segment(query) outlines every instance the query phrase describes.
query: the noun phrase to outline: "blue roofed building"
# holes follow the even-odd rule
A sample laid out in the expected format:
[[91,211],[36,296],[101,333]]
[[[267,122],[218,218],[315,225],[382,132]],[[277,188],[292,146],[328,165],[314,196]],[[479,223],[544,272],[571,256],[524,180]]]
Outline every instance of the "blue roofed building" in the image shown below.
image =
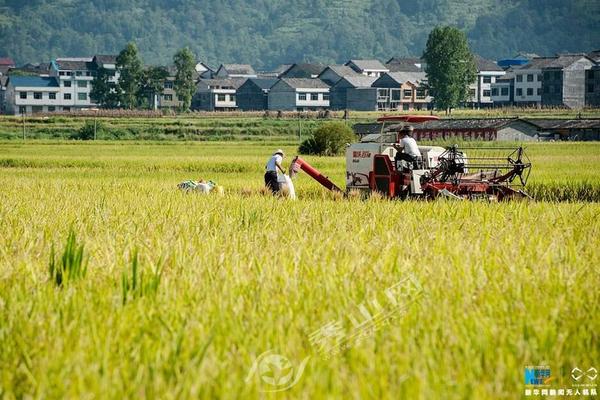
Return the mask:
[[7,114],[16,115],[28,115],[42,113],[50,113],[55,112],[70,111],[70,109],[65,110],[60,94],[61,88],[58,79],[54,77],[28,76],[9,76],[7,81],[6,88],[5,110]]

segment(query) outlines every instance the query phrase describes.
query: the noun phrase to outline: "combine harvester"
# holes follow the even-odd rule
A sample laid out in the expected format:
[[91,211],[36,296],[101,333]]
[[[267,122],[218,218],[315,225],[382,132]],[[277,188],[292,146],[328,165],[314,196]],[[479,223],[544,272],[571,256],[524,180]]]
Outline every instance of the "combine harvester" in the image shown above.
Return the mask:
[[[359,142],[348,145],[346,152],[346,192],[356,190],[367,193],[378,192],[389,198],[398,199],[418,198],[423,199],[433,199],[444,197],[458,199],[502,201],[518,198],[532,198],[523,190],[531,169],[531,164],[525,154],[522,147],[511,148],[503,147],[464,147],[460,148],[456,145],[447,148],[436,146],[418,146],[423,157],[413,165],[404,161],[395,161],[399,139],[397,132],[386,132],[385,125],[391,123],[416,124],[440,118],[432,116],[418,116],[404,115],[380,117],[377,121],[382,124],[380,133],[364,135]],[[294,176],[301,169],[329,190],[343,192],[340,188],[298,155],[290,165],[290,176]]]

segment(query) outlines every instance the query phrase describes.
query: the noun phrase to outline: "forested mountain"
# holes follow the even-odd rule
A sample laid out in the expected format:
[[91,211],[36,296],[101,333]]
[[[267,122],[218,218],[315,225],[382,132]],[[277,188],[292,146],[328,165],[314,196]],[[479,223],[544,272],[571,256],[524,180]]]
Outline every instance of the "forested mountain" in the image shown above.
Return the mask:
[[511,56],[518,51],[533,52],[543,55],[569,51],[587,51],[600,48],[600,1],[596,0],[235,0],[209,1],[205,0],[0,0],[0,56],[10,56],[19,63],[44,61],[61,56],[78,56],[119,52],[129,40],[136,42],[147,64],[168,64],[177,49],[188,45],[199,59],[213,65],[223,62],[250,63],[259,68],[269,68],[281,63],[300,61],[333,63],[353,58],[376,57],[383,61],[392,56],[421,55],[429,32],[434,25],[447,24],[458,26],[467,32],[473,50],[486,57],[495,58]]

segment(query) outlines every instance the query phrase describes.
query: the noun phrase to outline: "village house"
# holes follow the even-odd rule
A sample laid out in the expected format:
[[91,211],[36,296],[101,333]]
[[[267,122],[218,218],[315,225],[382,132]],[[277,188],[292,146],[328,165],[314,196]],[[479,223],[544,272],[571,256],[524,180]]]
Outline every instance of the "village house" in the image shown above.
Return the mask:
[[387,110],[391,111],[404,110],[404,111],[428,109],[432,100],[429,96],[425,85],[426,77],[425,73],[421,72],[390,72],[384,74],[372,84],[372,87],[377,88],[377,110]]
[[600,107],[600,65],[597,65],[586,71],[586,105],[592,107]]
[[379,77],[383,74],[389,72],[389,69],[385,66],[378,60],[374,59],[359,60],[353,59],[355,60],[350,60],[344,65],[348,66],[357,72],[363,75],[368,76]]
[[317,77],[322,80],[329,85],[332,86],[340,80],[345,77],[356,76],[363,76],[351,68],[345,65],[328,65]]
[[494,62],[483,58],[479,56],[475,56],[475,60],[477,69],[477,74],[476,81],[469,86],[469,98],[467,105],[478,107],[488,107],[493,104],[491,96],[491,85],[495,82],[497,78],[505,75],[505,71]]
[[491,84],[491,99],[495,107],[496,106],[508,106],[513,104],[514,100],[514,86],[515,76],[515,72],[509,69],[504,76],[497,77],[494,83]]
[[275,78],[249,78],[237,89],[236,96],[238,109],[245,111],[249,111],[268,110],[268,96],[271,88],[278,80]]
[[70,111],[70,106],[63,106],[63,100],[61,97],[61,87],[58,77],[20,76],[8,76],[6,88],[6,102],[5,109],[6,113],[13,115],[29,115],[43,113],[62,111]]
[[58,79],[60,87],[59,100],[63,112],[67,111],[85,109],[97,106],[91,99],[89,95],[92,88],[92,81],[94,77],[95,68],[92,58],[59,58],[51,63],[50,75]]
[[294,78],[282,78],[272,86],[268,95],[268,106],[269,110],[295,111],[312,111],[325,109],[329,108],[330,103],[329,96],[329,85],[318,79]]
[[256,78],[257,74],[251,65],[247,64],[221,64],[217,71],[213,74],[212,79],[238,78]]
[[192,109],[196,110],[213,111],[232,111],[237,109],[236,90],[247,80],[244,78],[232,78],[228,79],[200,79],[197,84],[197,88],[196,93],[192,101]]
[[330,108],[334,110],[377,111],[377,88],[373,88],[372,85],[378,78],[355,74],[356,75],[345,76],[338,80],[330,89]]
[[583,108],[586,104],[586,72],[592,68],[595,64],[593,60],[589,58],[584,54],[562,54],[543,66],[541,69],[542,73],[542,93],[541,98],[543,106],[563,106],[571,108]]
[[325,69],[325,66],[321,64],[300,63],[298,64],[292,64],[289,68],[279,75],[279,78],[317,78],[320,73]]
[[514,69],[515,78],[514,85],[514,104],[518,106],[529,106],[531,105],[540,106],[542,101],[542,67],[557,58],[555,57],[538,57],[532,59],[522,67]]

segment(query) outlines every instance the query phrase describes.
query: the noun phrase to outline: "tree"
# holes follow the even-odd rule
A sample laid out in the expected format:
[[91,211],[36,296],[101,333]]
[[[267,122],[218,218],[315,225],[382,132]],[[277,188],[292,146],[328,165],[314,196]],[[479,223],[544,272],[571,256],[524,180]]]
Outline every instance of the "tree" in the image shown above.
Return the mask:
[[435,27],[429,35],[423,56],[430,92],[434,97],[436,106],[445,109],[447,114],[451,109],[468,99],[469,91],[468,86],[476,80],[476,68],[473,56],[469,48],[465,34],[455,27]]
[[169,73],[165,67],[159,67],[149,67],[141,73],[139,85],[138,100],[138,104],[142,106],[146,105],[153,109],[156,105],[155,102],[156,96],[160,96],[164,90],[164,83],[169,75]]
[[356,137],[353,131],[345,123],[337,121],[325,123],[315,130],[312,137],[309,138],[302,142],[299,148],[299,153],[304,154],[331,155],[338,155],[343,151],[347,143],[350,143],[354,141]]
[[116,108],[119,104],[119,95],[117,92],[117,85],[109,80],[115,75],[105,68],[101,67],[97,70],[92,83],[92,88],[90,94],[90,98],[101,107],[106,108]]
[[181,106],[182,111],[186,111],[190,109],[192,99],[196,88],[194,80],[195,64],[195,57],[191,51],[187,47],[178,51],[174,56],[173,60],[177,71],[176,74],[174,88],[178,97],[182,103]]
[[120,75],[118,85],[120,96],[120,103],[122,107],[130,109],[135,108],[138,104],[139,84],[142,71],[142,62],[139,57],[137,48],[134,42],[130,42],[120,53],[117,58],[117,69]]

